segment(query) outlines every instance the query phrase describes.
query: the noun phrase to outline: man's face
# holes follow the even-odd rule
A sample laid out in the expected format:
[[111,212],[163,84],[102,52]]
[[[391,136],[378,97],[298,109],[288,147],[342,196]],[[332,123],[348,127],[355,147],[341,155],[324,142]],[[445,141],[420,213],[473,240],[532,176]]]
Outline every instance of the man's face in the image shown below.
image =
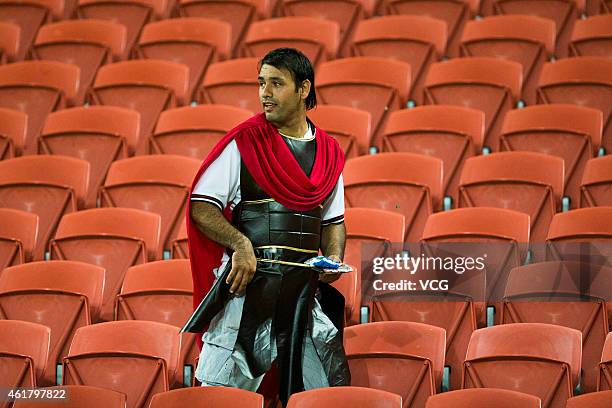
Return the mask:
[[293,119],[302,107],[302,101],[301,92],[297,91],[294,81],[289,71],[285,69],[280,70],[271,65],[263,64],[260,70],[258,79],[259,85],[259,97],[267,120],[277,125],[282,125]]

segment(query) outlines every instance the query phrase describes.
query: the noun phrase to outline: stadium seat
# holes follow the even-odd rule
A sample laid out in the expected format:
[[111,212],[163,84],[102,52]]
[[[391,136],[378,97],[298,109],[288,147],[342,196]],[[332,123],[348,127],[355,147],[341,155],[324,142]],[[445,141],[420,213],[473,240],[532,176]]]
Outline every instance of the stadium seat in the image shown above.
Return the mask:
[[0,20],[0,64],[5,64],[9,62],[14,62],[18,51],[21,33],[21,29],[19,25],[6,21]]
[[171,256],[172,259],[189,259],[189,253],[187,237],[186,224],[182,222],[177,234],[176,238],[172,241]]
[[147,24],[143,30],[135,50],[139,59],[157,59],[180,63],[189,67],[189,85],[187,93],[188,102],[192,100],[194,91],[198,89],[207,68],[211,63],[227,59],[231,56],[231,28],[229,23],[207,18],[192,17],[171,19]]
[[97,192],[103,181],[110,165],[113,161],[127,158],[130,152],[134,152],[139,138],[140,114],[134,110],[110,106],[94,106],[60,110],[52,113],[48,116],[39,139],[39,153],[43,154],[69,156],[89,161],[90,167],[89,193],[86,199],[86,206],[90,208],[96,206]]
[[344,168],[345,202],[347,208],[358,207],[374,208],[391,211],[404,215],[406,220],[406,229],[404,235],[404,243],[415,243],[420,239],[426,219],[434,210],[440,207],[442,188],[442,161],[436,158],[409,153],[384,153],[380,154],[358,157],[347,161]]
[[13,266],[31,261],[34,248],[38,233],[39,217],[35,214],[23,211],[6,208],[0,208],[0,272],[7,267]]
[[152,397],[150,408],[181,408],[189,406],[205,406],[208,408],[222,408],[236,406],[247,408],[264,408],[264,399],[262,395],[257,393],[236,388],[216,386],[210,386],[206,387],[193,387],[156,394]]
[[522,66],[516,62],[487,57],[473,57],[469,58],[460,58],[432,64],[425,80],[425,105],[454,105],[479,109],[485,113],[485,133],[483,145],[491,151],[499,151],[499,136],[501,124],[505,113],[514,107],[519,99],[522,81]]
[[[576,329],[582,333],[582,379],[581,383],[583,392],[592,392],[596,390],[598,367],[603,346],[608,331],[608,321],[606,299],[612,300],[610,285],[607,289],[594,287],[593,283],[602,282],[595,276],[608,274],[607,280],[608,284],[612,283],[612,268],[607,268],[575,262],[542,262],[516,268],[510,272],[506,287],[503,305],[501,309],[501,323],[548,323]],[[603,291],[602,296],[597,296],[597,291]]]
[[612,57],[612,14],[603,14],[605,15],[594,16],[576,22],[572,33],[570,46],[570,56],[583,56]]
[[179,15],[183,17],[205,17],[220,20],[230,24],[232,37],[231,42],[232,50],[232,56],[236,57],[248,29],[252,22],[262,19],[269,18],[272,16],[273,9],[278,0],[226,0],[222,1],[214,0],[178,0],[178,7]]
[[1,319],[0,324],[0,385],[4,387],[36,387],[44,372],[49,353],[50,337],[50,329],[46,326],[39,324],[16,320],[9,320]]
[[554,21],[556,28],[556,45],[554,54],[558,58],[565,58],[568,54],[568,45],[574,24],[584,12],[585,0],[556,0],[552,2],[545,0],[491,0],[494,15],[526,15],[550,19]]
[[375,18],[362,21],[357,27],[352,42],[352,50],[354,55],[358,56],[390,58],[408,63],[411,67],[412,77],[412,85],[408,101],[418,105],[422,104],[423,98],[423,83],[427,72],[431,63],[436,62],[444,55],[447,39],[447,29],[445,21],[424,16],[404,15],[394,15]]
[[484,156],[473,157],[466,160],[460,178],[458,207],[495,207],[516,210],[530,215],[531,228],[530,233],[530,243],[544,243],[551,219],[559,206],[563,192],[564,164],[561,158],[539,153],[525,152],[502,152]]
[[423,407],[428,397],[439,392],[443,373],[445,349],[445,331],[441,328],[419,323],[390,321],[357,325],[346,328],[344,332],[344,342],[346,355],[351,372],[351,385],[372,388],[395,393],[402,396],[403,407]]
[[330,387],[328,388],[320,388],[294,394],[290,397],[287,408],[398,408],[402,407],[402,397],[396,394],[375,389],[360,387]]
[[523,69],[522,90],[522,98],[528,106],[535,103],[536,95],[537,80],[543,65],[554,54],[555,40],[555,25],[552,20],[533,16],[521,15],[503,15],[501,16],[493,16],[478,20],[469,21],[466,25],[461,38],[460,52],[463,57],[490,57],[508,60],[520,63]]
[[465,159],[481,153],[484,134],[484,113],[478,110],[457,106],[431,105],[392,112],[385,128],[382,140],[382,152],[409,152],[437,157],[443,161],[443,194],[452,198],[452,203],[456,206],[458,190],[459,178]]
[[328,104],[341,105],[364,110],[370,112],[372,116],[372,129],[373,145],[378,146],[389,113],[404,107],[408,98],[411,82],[411,69],[409,64],[385,58],[375,57],[356,57],[337,60],[321,64],[317,73],[317,94],[320,104]]
[[612,406],[612,391],[601,391],[594,393],[590,393],[583,395],[578,396],[568,399],[566,408],[606,408]]
[[580,374],[582,336],[580,331],[560,326],[535,323],[519,323],[500,325],[476,330],[471,337],[464,365],[462,388],[499,388],[522,392],[539,397],[542,401],[542,408],[564,408],[567,400],[571,397],[574,387],[579,382]]
[[180,224],[184,222],[185,207],[188,200],[190,188],[194,178],[201,165],[201,160],[172,155],[152,155],[121,160],[112,163],[103,186],[100,190],[100,207],[119,207],[134,208],[157,213],[161,216],[161,227],[160,244],[166,249],[170,249],[171,241],[176,237]]
[[602,146],[608,154],[612,151],[612,122],[611,118],[612,106],[610,102],[612,98],[612,59],[600,57],[578,57],[562,59],[550,64],[545,64],[540,75],[538,93],[538,103],[542,104],[561,103],[576,104],[601,110],[603,114],[603,125]]
[[564,196],[570,197],[570,207],[575,208],[579,207],[580,184],[586,163],[590,158],[596,155],[600,145],[603,121],[602,114],[599,110],[573,105],[540,105],[509,111],[503,121],[500,143],[501,151],[528,151],[553,155],[563,158],[565,171],[564,184]]
[[168,18],[171,11],[170,7],[174,2],[167,0],[132,0],[128,1],[116,0],[78,0],[77,15],[79,19],[94,19],[109,20],[116,23],[122,24],[127,30],[126,35],[125,51],[120,59],[125,59],[129,58],[132,49],[137,41],[144,25],[152,21],[160,19]]
[[51,259],[74,260],[97,265],[106,268],[106,282],[104,290],[101,320],[112,320],[114,315],[114,303],[116,295],[120,292],[126,270],[131,266],[160,258],[159,248],[160,217],[156,214],[138,210],[121,208],[105,208],[81,211],[65,216],[61,220],[54,238],[50,244]]
[[25,143],[27,132],[27,123],[28,117],[26,113],[11,109],[0,108],[0,160],[12,158],[16,156],[17,152],[22,152]]
[[223,104],[233,106],[251,111],[257,113],[262,111],[261,103],[259,99],[257,78],[258,74],[258,58],[242,58],[223,62],[210,65],[204,77],[202,85],[199,93],[198,102],[208,104]]
[[42,260],[49,240],[53,235],[60,218],[65,214],[76,211],[83,207],[87,191],[89,175],[89,163],[83,160],[58,156],[30,156],[0,161],[0,207],[9,208],[30,212],[39,216],[39,232],[33,255],[33,260]]
[[251,117],[253,113],[247,110],[225,105],[216,105],[212,104],[178,108],[167,110],[161,113],[154,132],[150,139],[150,151],[154,154],[168,154],[185,156],[200,160],[204,159],[220,139],[230,130],[240,123]]
[[26,61],[0,66],[0,107],[17,110],[28,114],[28,124],[26,138],[23,151],[17,153],[36,154],[36,139],[40,132],[46,116],[51,112],[62,109],[71,104],[76,96],[80,75],[80,69],[75,65],[53,61]]
[[427,401],[425,408],[487,408],[493,406],[497,408],[541,408],[541,402],[539,398],[534,396],[514,391],[491,388],[475,388],[448,392],[432,396]]
[[56,384],[56,366],[60,363],[63,356],[67,355],[71,340],[77,328],[92,324],[92,319],[100,308],[105,280],[105,272],[103,268],[78,262],[64,261],[55,261],[51,262],[34,262],[5,269],[0,276],[0,307],[2,311],[0,318],[27,321],[48,326],[51,330],[51,339],[49,353],[45,371],[38,384],[45,386]]
[[152,395],[167,391],[177,364],[180,345],[180,339],[177,327],[155,322],[139,321],[119,321],[102,323],[81,328],[75,333],[68,356],[64,358],[63,385],[93,385],[124,393],[127,397],[127,408],[148,408]]
[[612,377],[610,372],[612,368],[612,335],[610,332],[606,338],[606,339],[602,353],[600,366],[600,370],[598,378],[598,382],[597,391],[607,391],[612,390]]
[[255,22],[250,25],[244,41],[244,56],[262,58],[270,51],[277,48],[287,47],[296,48],[305,54],[314,66],[326,61],[336,58],[340,40],[340,29],[338,23],[331,21],[313,17],[284,17]]
[[587,162],[584,171],[581,184],[581,198],[580,207],[612,206],[612,155],[591,159]]
[[[126,271],[121,292],[116,296],[115,320],[142,320],[159,322],[182,327],[189,318],[193,310],[193,285],[189,259],[152,262],[131,267]],[[183,378],[183,366],[188,363],[195,372],[195,360],[199,357],[200,351],[196,343],[197,334],[189,333],[182,334],[181,349],[175,380],[180,383],[174,385],[190,384],[189,380]]]
[[325,130],[328,134],[336,139],[345,153],[345,158],[348,159],[367,154],[371,143],[371,116],[369,112],[344,106],[330,105],[318,105],[315,109],[308,111],[308,116],[315,124],[319,128]]
[[[80,408],[84,407],[93,408],[125,408],[126,404],[126,395],[122,393],[108,389],[90,386],[83,386],[74,385],[70,386],[61,386],[44,388],[51,397],[45,400],[45,407],[54,408]],[[35,399],[16,401],[13,408],[40,408],[40,402]],[[57,398],[55,401],[51,398]]]

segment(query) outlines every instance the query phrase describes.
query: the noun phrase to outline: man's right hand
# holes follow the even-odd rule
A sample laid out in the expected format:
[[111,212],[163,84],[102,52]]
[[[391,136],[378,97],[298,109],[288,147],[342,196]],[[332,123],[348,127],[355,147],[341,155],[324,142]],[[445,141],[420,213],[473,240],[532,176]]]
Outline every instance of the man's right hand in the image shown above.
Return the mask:
[[231,284],[230,293],[234,293],[239,296],[243,295],[249,282],[251,281],[255,273],[257,262],[251,242],[247,238],[235,251],[232,256],[232,268],[227,278],[226,283]]

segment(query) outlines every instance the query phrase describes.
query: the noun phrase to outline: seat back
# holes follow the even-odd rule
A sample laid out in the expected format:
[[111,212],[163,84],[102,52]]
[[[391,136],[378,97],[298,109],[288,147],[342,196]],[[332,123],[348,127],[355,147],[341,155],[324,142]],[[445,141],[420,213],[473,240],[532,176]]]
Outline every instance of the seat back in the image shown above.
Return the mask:
[[258,58],[239,58],[210,65],[204,77],[198,100],[199,103],[214,104],[222,104],[229,105],[248,110],[252,112],[261,112],[262,109],[258,94],[257,74],[258,70]]
[[605,391],[612,390],[612,378],[610,378],[610,368],[612,365],[612,334],[609,333],[606,338],[606,339],[602,353],[599,373],[597,391]]
[[215,386],[209,387],[193,387],[166,392],[157,394],[152,398],[150,408],[179,408],[187,406],[195,406],[203,404],[211,408],[222,408],[230,406],[239,406],[247,408],[264,408],[264,399],[262,395],[257,393],[236,388]]
[[597,16],[592,16],[584,20],[580,20],[576,22],[572,33],[570,47],[570,56],[595,56],[608,57],[612,56],[612,52],[610,48],[612,44],[612,17],[608,14],[604,14]]
[[19,48],[19,42],[21,34],[21,30],[20,26],[11,22],[0,21],[0,64],[4,64],[8,62],[13,62],[16,56],[16,54]]
[[566,408],[605,408],[609,406],[612,401],[612,391],[608,390],[609,391],[602,391],[578,396],[568,399]]
[[172,259],[189,259],[189,253],[186,223],[181,223],[176,238],[172,243],[171,256]]
[[27,121],[28,117],[25,113],[11,109],[0,108],[0,160],[12,158],[18,153],[22,152],[25,143],[27,132]]
[[1,385],[7,387],[36,387],[44,372],[49,353],[51,330],[46,326],[40,324],[17,320],[11,320],[1,319],[0,324],[0,371]]
[[609,155],[588,160],[585,166],[581,184],[581,194],[580,207],[606,206],[612,206],[612,202],[610,193],[610,189],[612,185],[612,156]]
[[315,407],[326,408],[347,408],[359,406],[382,408],[395,408],[402,407],[402,397],[396,394],[380,390],[362,387],[356,387],[340,387],[320,388],[294,394],[290,397],[287,408],[311,408]]
[[538,397],[514,391],[491,388],[475,388],[442,393],[431,397],[430,396],[424,408],[443,408],[447,407],[462,408],[484,408],[493,405],[499,408],[515,408],[519,407],[526,408],[541,408],[541,402]]
[[[104,407],[113,408],[125,408],[126,404],[126,398],[125,394],[112,390],[91,386],[84,386],[73,385],[69,386],[64,386],[48,387],[52,394],[61,397],[57,402],[49,401],[47,407],[54,408],[77,408],[86,406],[93,408],[100,408]],[[32,400],[15,401],[14,408],[38,408],[39,402]]]
[[314,122],[316,126],[326,131],[328,134],[336,139],[345,153],[345,158],[349,159],[361,155],[367,154],[371,143],[371,115],[369,112],[344,106],[330,105],[321,105],[308,112],[308,117]]
[[39,225],[39,217],[35,214],[23,211],[6,208],[0,208],[0,271],[7,267],[16,265],[31,261],[33,252],[38,235]]

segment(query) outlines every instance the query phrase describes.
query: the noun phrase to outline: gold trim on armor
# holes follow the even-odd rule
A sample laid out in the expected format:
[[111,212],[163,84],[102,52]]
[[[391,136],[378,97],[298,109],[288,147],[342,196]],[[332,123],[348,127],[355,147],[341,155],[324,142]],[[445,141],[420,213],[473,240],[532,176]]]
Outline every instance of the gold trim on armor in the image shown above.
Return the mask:
[[281,264],[293,266],[297,266],[307,268],[314,268],[314,266],[309,265],[302,263],[291,262],[287,261],[275,260],[267,259],[257,258],[255,259],[259,262],[265,262]]
[[288,246],[267,245],[265,246],[258,246],[254,248],[257,249],[286,249],[299,252],[310,253],[318,253],[318,250],[310,250],[299,248]]
[[256,204],[270,202],[276,201],[274,199],[270,198],[266,199],[256,200],[249,201],[247,200],[241,202],[244,204]]

